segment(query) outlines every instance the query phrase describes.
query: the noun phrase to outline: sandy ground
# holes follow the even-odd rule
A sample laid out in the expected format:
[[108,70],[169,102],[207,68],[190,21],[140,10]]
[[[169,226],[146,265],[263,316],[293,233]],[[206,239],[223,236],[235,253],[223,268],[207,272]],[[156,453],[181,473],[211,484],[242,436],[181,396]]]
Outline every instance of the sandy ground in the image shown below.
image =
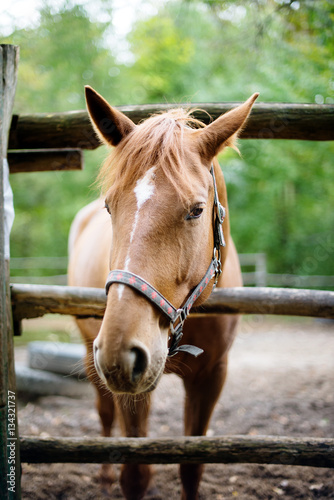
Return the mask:
[[[228,380],[214,413],[208,434],[212,436],[229,434],[334,437],[334,322],[305,319],[293,319],[257,316],[244,317],[236,342],[231,349]],[[334,473],[331,469],[274,465],[207,465],[200,487],[200,500],[245,499],[334,499]],[[21,435],[52,436],[97,436],[100,430],[99,420],[94,407],[94,393],[87,385],[87,396],[77,399],[55,396],[42,397],[35,401],[20,402],[19,421]],[[100,486],[98,479],[99,465],[69,464],[23,464],[22,495],[24,499],[43,500],[98,500],[108,498]],[[150,430],[150,437],[182,435],[183,386],[180,380],[174,375],[165,375],[155,391]],[[181,490],[177,465],[157,465],[153,482],[145,498],[152,500],[179,499]],[[116,482],[110,498],[117,499],[122,498],[120,487]]]

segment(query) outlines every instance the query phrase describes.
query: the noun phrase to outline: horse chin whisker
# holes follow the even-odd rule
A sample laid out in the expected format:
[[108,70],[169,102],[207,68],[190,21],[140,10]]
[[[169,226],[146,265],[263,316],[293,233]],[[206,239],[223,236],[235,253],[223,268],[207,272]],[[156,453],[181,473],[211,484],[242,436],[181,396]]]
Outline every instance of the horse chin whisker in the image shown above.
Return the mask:
[[174,373],[181,377],[181,378],[185,376],[188,371],[188,375],[189,374],[193,372],[192,368],[184,362],[171,358],[168,364],[168,368],[166,373]]
[[104,397],[109,397],[107,398],[113,399],[113,394],[104,383],[100,380],[100,383],[99,386],[101,390],[102,388],[104,392],[103,393]]
[[90,378],[90,380],[97,389],[102,392],[104,397],[107,397],[112,399],[113,395],[112,391],[111,391],[103,381],[98,375],[95,376]]
[[116,400],[119,407],[123,410],[127,410],[133,414],[137,413],[136,412],[136,405],[139,403],[145,403],[146,405],[146,409],[148,408],[150,399],[151,398],[147,397],[147,393],[140,393],[138,394],[114,394]]
[[72,369],[68,375],[65,376],[68,377],[76,377],[80,380],[84,380],[86,377],[86,375],[83,375],[82,372],[83,368],[85,368],[84,364],[83,366],[82,360],[78,360],[74,365]]

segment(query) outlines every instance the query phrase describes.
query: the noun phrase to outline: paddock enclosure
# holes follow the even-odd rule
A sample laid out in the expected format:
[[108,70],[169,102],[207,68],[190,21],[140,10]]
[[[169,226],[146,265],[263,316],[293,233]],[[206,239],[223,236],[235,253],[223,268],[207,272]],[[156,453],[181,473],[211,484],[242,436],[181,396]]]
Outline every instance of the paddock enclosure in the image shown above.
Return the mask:
[[[0,424],[1,428],[0,469],[0,490],[3,498],[21,498],[20,483],[20,462],[59,463],[102,463],[108,461],[115,463],[131,462],[165,464],[190,462],[197,463],[229,463],[285,464],[330,468],[334,467],[334,438],[323,438],[245,435],[241,436],[151,439],[95,438],[51,438],[39,439],[27,436],[19,436],[16,414],[12,403],[15,393],[15,380],[13,346],[13,333],[21,334],[21,320],[53,313],[85,317],[102,317],[105,306],[105,295],[103,290],[53,286],[10,284],[9,269],[9,257],[5,251],[6,240],[4,191],[5,161],[7,157],[10,173],[33,171],[80,169],[82,164],[82,149],[95,149],[99,145],[85,111],[47,115],[12,116],[18,60],[18,47],[2,44],[0,52],[0,109],[1,141],[0,153],[1,185],[0,200],[0,268],[2,284],[0,306],[1,337],[0,350]],[[202,310],[193,314],[231,313],[283,315],[334,319],[334,292],[258,287],[215,291]],[[256,105],[240,138],[276,139],[334,140],[334,105],[260,103]],[[167,107],[167,105],[131,106],[119,108],[136,123],[149,114]],[[236,104],[202,104],[198,105],[215,118]],[[8,489],[8,477],[14,481],[13,490]],[[197,117],[204,121],[208,119],[205,114]]]

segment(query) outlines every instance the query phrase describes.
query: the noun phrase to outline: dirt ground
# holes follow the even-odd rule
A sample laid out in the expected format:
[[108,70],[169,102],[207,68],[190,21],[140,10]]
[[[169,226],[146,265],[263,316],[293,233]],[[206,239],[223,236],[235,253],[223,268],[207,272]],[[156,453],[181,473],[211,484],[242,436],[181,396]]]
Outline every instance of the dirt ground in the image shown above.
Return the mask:
[[[228,380],[214,413],[208,434],[212,436],[229,434],[334,437],[334,322],[305,319],[293,319],[257,316],[244,317],[238,336],[231,351]],[[200,485],[200,500],[244,499],[334,499],[334,473],[332,469],[275,465],[255,465],[236,464],[232,465],[207,465]],[[19,421],[21,435],[52,436],[95,436],[99,434],[99,420],[94,407],[94,393],[87,385],[87,397],[78,399],[52,396],[40,398],[36,401],[20,402]],[[23,464],[22,495],[23,499],[44,500],[103,500],[108,498],[101,488],[98,479],[99,465],[71,464]],[[150,429],[150,437],[182,435],[183,390],[181,381],[175,375],[165,375],[155,392]],[[177,465],[156,465],[154,479],[145,498],[149,500],[179,499],[181,490]],[[117,482],[113,488],[111,499],[123,498]]]

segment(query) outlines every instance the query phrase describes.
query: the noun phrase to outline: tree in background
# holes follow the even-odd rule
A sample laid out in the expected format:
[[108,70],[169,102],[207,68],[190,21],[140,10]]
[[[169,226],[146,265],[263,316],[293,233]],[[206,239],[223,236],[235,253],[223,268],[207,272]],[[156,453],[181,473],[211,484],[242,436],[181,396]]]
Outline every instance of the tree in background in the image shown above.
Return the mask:
[[[83,6],[67,3],[57,8],[47,4],[40,10],[40,22],[36,28],[15,31],[5,42],[20,45],[20,59],[15,111],[20,114],[38,112],[56,112],[85,108],[84,84],[94,84],[103,92],[110,88],[112,79],[108,74],[111,68],[115,68],[116,62],[112,54],[104,45],[104,38],[111,22],[92,22]],[[12,233],[12,243],[11,247],[13,256],[50,255],[67,255],[67,237],[71,221],[76,212],[86,203],[96,197],[96,192],[91,188],[103,155],[103,150],[85,153],[86,167],[83,172],[67,172],[22,174],[10,176],[14,194],[16,217]]]

